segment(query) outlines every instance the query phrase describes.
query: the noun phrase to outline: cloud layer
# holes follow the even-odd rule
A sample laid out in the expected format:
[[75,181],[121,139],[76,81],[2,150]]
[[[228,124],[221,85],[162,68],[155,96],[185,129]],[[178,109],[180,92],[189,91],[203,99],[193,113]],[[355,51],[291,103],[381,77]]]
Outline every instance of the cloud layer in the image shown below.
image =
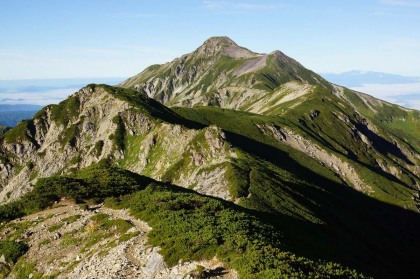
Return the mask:
[[355,87],[351,87],[351,89],[362,92],[366,93],[380,99],[403,106],[409,108],[420,110],[420,83],[405,83],[403,84],[365,84],[361,86]]

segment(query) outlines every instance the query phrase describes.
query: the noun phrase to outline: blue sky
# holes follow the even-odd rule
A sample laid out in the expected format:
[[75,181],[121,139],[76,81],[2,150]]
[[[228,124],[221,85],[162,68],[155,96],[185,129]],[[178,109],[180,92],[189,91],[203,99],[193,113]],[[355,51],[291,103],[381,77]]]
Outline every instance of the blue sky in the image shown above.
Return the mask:
[[[272,0],[169,0],[165,1],[121,0],[0,0],[0,103],[8,104],[21,103],[40,104],[57,103],[81,87],[74,79],[90,80],[94,81],[107,77],[120,77],[120,80],[138,73],[151,64],[164,63],[196,49],[209,37],[225,35],[252,51],[264,53],[280,50],[298,61],[306,67],[318,73],[338,73],[354,70],[372,71],[420,77],[420,0],[339,0],[298,0],[294,1]],[[343,84],[382,99],[408,107],[420,109],[420,81],[415,83],[386,85],[374,83],[355,86]],[[31,85],[40,87],[33,91],[23,79],[70,79],[74,80],[63,81],[60,86],[51,87],[51,80]],[[18,85],[14,86],[4,80],[19,80]],[[111,84],[117,79],[108,79]]]
[[382,0],[348,1],[318,0],[284,1],[254,0],[220,1],[216,0],[196,1],[179,0],[175,1],[95,0],[74,0],[70,1],[48,0],[0,0],[0,79],[100,77],[127,77],[139,72],[150,64],[163,63],[195,49],[208,37],[218,35],[227,35],[239,44],[257,52],[268,52],[279,49],[316,72],[341,72],[351,70],[368,70],[415,76],[420,76],[420,0]]

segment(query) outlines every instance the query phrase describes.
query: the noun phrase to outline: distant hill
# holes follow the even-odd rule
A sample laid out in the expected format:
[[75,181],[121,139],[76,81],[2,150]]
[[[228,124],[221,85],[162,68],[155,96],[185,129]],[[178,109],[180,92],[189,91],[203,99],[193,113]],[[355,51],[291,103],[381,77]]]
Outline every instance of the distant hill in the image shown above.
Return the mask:
[[44,106],[25,104],[18,104],[14,105],[4,104],[0,104],[0,112],[7,112],[26,111],[37,111],[41,109]]
[[0,107],[0,125],[12,127],[17,125],[21,120],[32,118],[35,113],[41,109],[42,109],[42,106],[24,104],[20,105],[7,105],[1,104]]

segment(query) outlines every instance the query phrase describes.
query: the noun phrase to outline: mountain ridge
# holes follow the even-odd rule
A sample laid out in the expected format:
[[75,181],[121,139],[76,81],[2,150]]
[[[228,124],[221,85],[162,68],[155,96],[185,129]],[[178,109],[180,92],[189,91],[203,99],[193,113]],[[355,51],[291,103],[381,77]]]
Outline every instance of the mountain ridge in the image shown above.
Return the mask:
[[[309,84],[330,87],[329,83],[313,72],[306,69],[296,61],[279,51],[275,51],[269,54],[258,54],[238,46],[231,40],[225,37],[215,37],[208,40],[201,46],[191,53],[183,56],[163,65],[155,65],[147,68],[141,73],[123,82],[120,86],[133,89],[157,100],[167,105],[191,106],[202,105],[213,105],[236,109],[242,109],[262,98],[264,99],[267,91],[272,92],[280,85],[290,81],[302,81]],[[257,96],[248,96],[247,92],[251,94]],[[242,55],[243,51],[247,55]]]
[[[252,253],[235,265],[242,277],[294,275],[301,278],[337,274],[362,278],[360,272],[380,278],[416,277],[418,273],[415,262],[420,249],[416,233],[420,227],[420,142],[419,138],[420,112],[399,107],[330,83],[279,52],[256,54],[221,36],[208,40],[195,51],[166,64],[153,66],[118,86],[90,84],[57,105],[48,105],[31,118],[0,136],[0,211],[9,214],[31,212],[31,194],[51,205],[60,198],[77,199],[88,203],[98,197],[111,199],[108,204],[118,207],[131,208],[136,217],[147,218],[156,225],[149,234],[163,250],[166,260],[173,264],[184,254],[185,260],[213,255],[212,248],[235,253]],[[274,229],[272,246],[259,243],[264,237],[255,233],[252,241],[243,234],[236,240],[215,235],[207,239],[208,234],[224,229],[223,222],[207,219],[205,212],[216,218],[224,205],[241,211],[242,216],[261,221]],[[113,194],[108,184],[123,181],[129,178],[113,179],[113,168],[121,169],[124,174],[138,175],[158,185],[133,189],[142,193]],[[184,220],[193,216],[198,220],[172,228],[171,218]],[[213,223],[217,229],[200,236],[199,228]],[[188,253],[178,244],[191,240],[193,249]],[[180,230],[175,236],[166,235],[165,227]],[[45,272],[41,258],[37,268]],[[358,271],[345,271],[341,266],[354,268]],[[154,214],[160,214],[162,220],[153,219]],[[244,232],[239,221],[236,230]]]

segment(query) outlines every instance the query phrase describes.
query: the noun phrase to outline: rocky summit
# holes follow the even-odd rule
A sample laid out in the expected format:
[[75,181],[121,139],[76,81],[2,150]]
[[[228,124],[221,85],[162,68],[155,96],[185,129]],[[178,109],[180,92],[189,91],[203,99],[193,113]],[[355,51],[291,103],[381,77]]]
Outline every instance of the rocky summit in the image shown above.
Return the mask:
[[420,255],[420,112],[397,106],[329,82],[280,51],[256,53],[239,46],[228,37],[212,37],[194,51],[163,65],[153,65],[117,86],[90,84],[57,105],[46,106],[31,118],[0,135],[0,278],[318,278],[419,278],[417,260]]

